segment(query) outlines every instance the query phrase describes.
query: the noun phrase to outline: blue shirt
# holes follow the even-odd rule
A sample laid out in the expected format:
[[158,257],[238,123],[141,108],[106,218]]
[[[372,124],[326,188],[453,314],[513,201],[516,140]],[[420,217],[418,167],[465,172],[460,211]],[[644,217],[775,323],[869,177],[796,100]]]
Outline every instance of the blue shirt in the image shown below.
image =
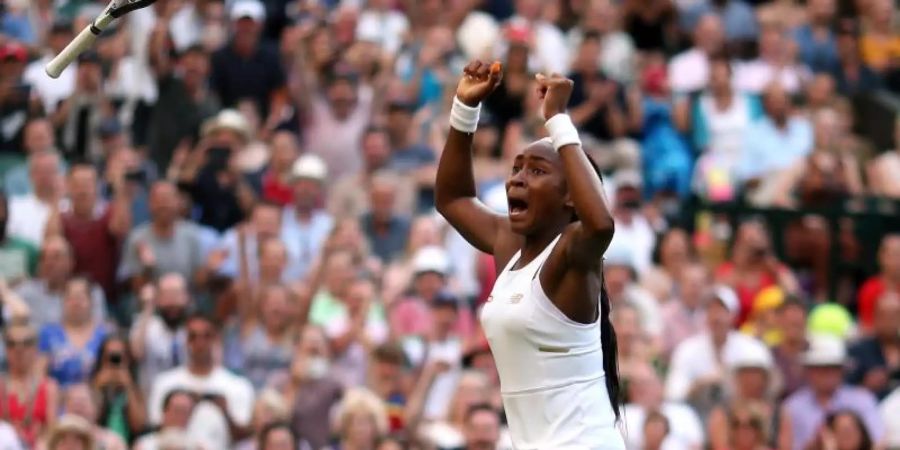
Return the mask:
[[779,129],[770,118],[766,116],[750,125],[745,133],[743,153],[737,170],[739,178],[745,181],[787,168],[811,152],[813,145],[813,131],[810,122],[806,119],[799,117],[793,117],[789,119],[784,130]]
[[719,9],[707,2],[700,3],[688,10],[681,20],[681,25],[684,30],[693,30],[704,15],[711,13],[716,14],[722,21],[727,41],[746,40],[754,40],[758,37],[759,29],[754,11],[748,4],[741,0],[730,0],[723,8]]
[[827,414],[843,410],[850,410],[859,416],[872,438],[872,442],[880,442],[884,434],[884,425],[878,409],[877,401],[874,395],[865,389],[846,385],[838,388],[826,406],[820,405],[810,387],[802,388],[787,398],[784,403],[785,413],[790,416],[793,435],[792,449],[799,450],[805,448],[815,437]]
[[793,40],[797,43],[799,56],[800,60],[815,72],[827,71],[839,63],[835,35],[830,31],[824,40],[819,40],[815,37],[811,27],[808,25],[804,25],[795,29],[792,34]]
[[87,380],[107,331],[103,325],[97,325],[91,337],[83,348],[77,348],[69,341],[61,324],[57,323],[53,323],[43,326],[38,337],[38,346],[40,351],[49,357],[49,374],[63,387]]
[[288,279],[295,280],[303,278],[307,273],[312,262],[317,255],[333,227],[334,221],[330,215],[323,211],[317,211],[313,213],[309,222],[303,223],[298,220],[295,210],[291,205],[283,210],[282,220],[281,237],[288,254],[288,264],[285,275]]

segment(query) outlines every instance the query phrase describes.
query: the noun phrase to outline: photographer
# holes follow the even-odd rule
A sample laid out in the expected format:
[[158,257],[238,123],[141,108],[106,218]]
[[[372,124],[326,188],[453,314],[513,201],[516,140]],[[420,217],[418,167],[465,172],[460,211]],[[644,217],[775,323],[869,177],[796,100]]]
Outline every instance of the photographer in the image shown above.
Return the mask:
[[129,442],[145,427],[146,421],[144,400],[135,380],[135,362],[131,356],[126,338],[118,335],[110,335],[101,345],[98,357],[92,371],[90,382],[95,395],[100,400],[98,423],[118,434],[124,441]]

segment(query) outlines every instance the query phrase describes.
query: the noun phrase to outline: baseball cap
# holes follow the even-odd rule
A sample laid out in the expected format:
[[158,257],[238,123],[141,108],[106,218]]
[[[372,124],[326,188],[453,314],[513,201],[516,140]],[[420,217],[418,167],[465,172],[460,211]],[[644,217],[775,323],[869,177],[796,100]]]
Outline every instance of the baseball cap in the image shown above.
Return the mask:
[[412,264],[415,275],[432,272],[444,275],[448,275],[450,263],[447,254],[442,248],[435,246],[427,246],[418,250],[414,256]]
[[753,345],[747,345],[739,352],[735,352],[728,363],[731,370],[755,368],[770,370],[774,368],[774,360],[770,351],[766,346],[759,342],[754,342]]
[[293,165],[291,171],[292,180],[303,179],[311,179],[317,181],[324,181],[327,176],[327,169],[326,165],[322,159],[316,155],[307,153],[296,160]]
[[14,60],[18,62],[26,62],[28,59],[28,51],[24,46],[15,42],[10,42],[0,47],[0,61]]
[[834,336],[825,334],[813,334],[808,337],[808,347],[802,358],[804,365],[812,367],[829,367],[842,366],[845,364],[847,355],[846,351],[846,347],[843,340]]
[[246,18],[249,18],[257,22],[263,21],[266,17],[266,13],[264,5],[260,2],[256,0],[241,0],[234,4],[231,10],[230,15],[231,20],[235,21]]
[[612,181],[616,188],[619,189],[628,187],[636,189],[641,189],[643,182],[641,174],[635,170],[619,170],[614,176]]
[[854,324],[853,319],[849,312],[842,306],[834,303],[823,303],[813,308],[810,312],[807,321],[807,332],[822,335],[830,335],[840,339],[850,336],[854,331]]

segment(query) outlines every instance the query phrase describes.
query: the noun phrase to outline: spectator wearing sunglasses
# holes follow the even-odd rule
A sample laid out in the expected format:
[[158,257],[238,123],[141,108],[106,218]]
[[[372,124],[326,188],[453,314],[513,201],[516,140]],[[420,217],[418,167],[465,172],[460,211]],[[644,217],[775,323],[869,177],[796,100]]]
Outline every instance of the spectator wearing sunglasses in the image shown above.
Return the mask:
[[12,425],[22,442],[29,448],[33,447],[37,439],[53,422],[57,415],[58,388],[55,382],[38,370],[37,339],[37,334],[32,326],[22,323],[7,326],[2,334],[7,355],[8,370],[0,382],[0,420],[8,422]]

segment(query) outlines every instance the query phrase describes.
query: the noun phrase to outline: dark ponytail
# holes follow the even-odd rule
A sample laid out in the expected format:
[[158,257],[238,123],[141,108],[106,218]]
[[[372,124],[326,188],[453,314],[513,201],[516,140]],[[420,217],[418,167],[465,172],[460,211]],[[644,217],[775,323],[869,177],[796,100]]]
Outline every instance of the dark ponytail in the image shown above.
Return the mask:
[[609,297],[605,283],[605,277],[603,277],[601,287],[600,310],[601,344],[603,359],[603,367],[605,374],[605,382],[608,396],[610,400],[616,419],[620,420],[620,405],[621,395],[617,356],[617,337],[610,318],[611,312],[611,306]]

